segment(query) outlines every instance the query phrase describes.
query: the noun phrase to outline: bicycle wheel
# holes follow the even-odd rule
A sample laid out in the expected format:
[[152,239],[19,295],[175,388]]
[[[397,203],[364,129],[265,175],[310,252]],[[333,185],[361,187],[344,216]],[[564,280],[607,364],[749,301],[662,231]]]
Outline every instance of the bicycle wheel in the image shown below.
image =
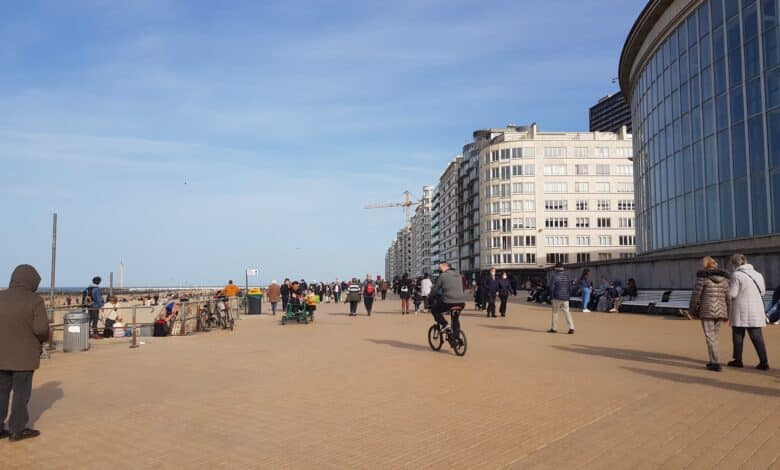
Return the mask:
[[430,346],[432,350],[436,351],[440,350],[443,344],[443,339],[441,333],[437,324],[434,324],[429,328],[428,333],[428,341]]
[[457,356],[461,356],[465,355],[467,348],[467,342],[465,333],[461,329],[459,332],[458,338],[455,339],[452,346],[454,351]]

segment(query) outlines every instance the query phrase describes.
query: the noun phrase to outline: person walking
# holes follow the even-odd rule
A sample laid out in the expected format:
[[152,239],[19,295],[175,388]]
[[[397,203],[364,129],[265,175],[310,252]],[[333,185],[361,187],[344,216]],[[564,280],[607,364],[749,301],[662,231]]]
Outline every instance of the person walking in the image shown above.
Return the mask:
[[102,293],[102,290],[99,285],[103,281],[99,276],[95,276],[92,280],[92,284],[82,292],[82,302],[87,308],[90,319],[90,335],[92,339],[99,339],[98,323],[100,311],[104,304]]
[[280,292],[282,303],[282,307],[283,311],[287,312],[287,306],[289,302],[290,294],[290,279],[286,277],[281,287],[280,285]]
[[[36,293],[41,279],[35,268],[29,265],[20,265],[13,271],[8,289],[0,292],[0,437],[15,441],[37,437],[41,432],[27,427],[29,423],[28,404],[32,391],[33,372],[39,367],[42,345],[48,339],[49,325],[44,300]],[[8,417],[8,430],[4,427]],[[9,404],[11,413],[9,417]]]
[[564,271],[563,264],[559,261],[555,266],[549,285],[549,289],[552,300],[552,325],[548,333],[557,333],[557,323],[559,311],[563,311],[568,328],[568,334],[574,334],[575,329],[569,305],[570,293],[570,281],[568,276]]
[[579,282],[581,290],[582,304],[582,312],[586,313],[590,313],[589,306],[592,290],[592,284],[589,279],[589,269],[584,269],[580,278]]
[[696,273],[696,283],[689,304],[689,314],[701,320],[703,330],[709,354],[709,362],[705,365],[708,370],[720,372],[722,368],[718,358],[718,345],[717,336],[722,323],[728,321],[732,307],[729,292],[729,274],[718,268],[717,262],[709,256],[702,259],[702,269]]
[[340,303],[341,294],[342,290],[342,285],[340,280],[336,279],[335,283],[333,284],[332,291],[335,303]]
[[502,317],[506,316],[508,298],[511,292],[514,292],[510,281],[506,272],[503,272],[498,282],[498,295],[500,302],[499,312]]
[[349,316],[353,316],[357,315],[357,307],[361,297],[361,288],[356,278],[353,278],[351,283],[348,286],[346,291],[347,293],[346,301],[350,304],[350,311]]
[[399,283],[399,295],[401,299],[401,303],[402,315],[409,314],[410,307],[409,306],[411,296],[414,288],[413,281],[410,280],[407,273],[404,273]]
[[276,315],[277,305],[281,298],[281,287],[276,280],[272,280],[271,285],[267,288],[266,293],[267,298],[271,305],[272,313],[274,315]]
[[372,280],[367,280],[363,288],[362,293],[364,305],[366,309],[368,316],[372,315],[371,314],[376,292],[376,288]]
[[487,317],[496,318],[496,299],[499,289],[499,284],[496,278],[496,272],[495,268],[492,268],[485,282],[485,286],[487,297]]
[[762,330],[766,325],[766,319],[762,297],[766,291],[764,277],[752,267],[743,254],[736,254],[731,257],[730,262],[734,269],[729,286],[729,292],[733,302],[730,319],[732,330],[733,352],[733,360],[729,362],[727,366],[739,368],[743,367],[742,356],[745,332],[747,332],[759,358],[759,364],[755,367],[760,370],[769,370],[766,347],[763,337]]
[[422,299],[423,312],[430,308],[430,304],[429,301],[433,284],[428,273],[424,273],[423,278],[420,282],[420,292]]
[[389,282],[385,279],[381,281],[380,287],[381,299],[382,301],[386,300],[387,293],[390,287]]

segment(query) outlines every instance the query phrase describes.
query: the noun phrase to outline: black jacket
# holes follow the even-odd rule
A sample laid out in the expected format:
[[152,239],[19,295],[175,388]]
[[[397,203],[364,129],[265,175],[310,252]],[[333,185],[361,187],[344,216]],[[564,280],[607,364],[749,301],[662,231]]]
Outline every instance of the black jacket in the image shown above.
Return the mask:
[[498,291],[499,295],[504,296],[508,296],[513,290],[509,279],[498,278]]

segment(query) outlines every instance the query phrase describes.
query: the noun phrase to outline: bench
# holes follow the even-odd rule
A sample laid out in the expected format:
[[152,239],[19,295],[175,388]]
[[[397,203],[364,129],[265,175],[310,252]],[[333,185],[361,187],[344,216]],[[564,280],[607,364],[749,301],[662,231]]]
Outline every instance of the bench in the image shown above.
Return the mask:
[[772,299],[774,294],[774,290],[767,290],[765,294],[762,296],[762,300],[764,304],[765,308],[765,311],[768,311],[770,307],[771,309],[772,303]]
[[647,291],[640,290],[635,298],[623,301],[620,305],[620,312],[635,312],[650,311],[653,305],[661,301],[664,291],[658,290],[645,290]]
[[675,290],[671,292],[668,301],[664,302],[663,301],[655,303],[652,307],[653,312],[658,309],[665,310],[672,310],[681,316],[687,316],[687,312],[689,307],[692,290]]

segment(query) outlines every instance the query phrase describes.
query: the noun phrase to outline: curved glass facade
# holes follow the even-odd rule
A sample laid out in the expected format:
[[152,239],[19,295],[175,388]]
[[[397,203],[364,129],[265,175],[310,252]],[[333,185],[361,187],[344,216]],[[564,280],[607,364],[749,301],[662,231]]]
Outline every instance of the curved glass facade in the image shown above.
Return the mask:
[[702,2],[664,38],[633,82],[631,103],[634,126],[638,251],[642,253],[710,242],[760,236],[780,232],[780,41],[778,0],[711,0]]

